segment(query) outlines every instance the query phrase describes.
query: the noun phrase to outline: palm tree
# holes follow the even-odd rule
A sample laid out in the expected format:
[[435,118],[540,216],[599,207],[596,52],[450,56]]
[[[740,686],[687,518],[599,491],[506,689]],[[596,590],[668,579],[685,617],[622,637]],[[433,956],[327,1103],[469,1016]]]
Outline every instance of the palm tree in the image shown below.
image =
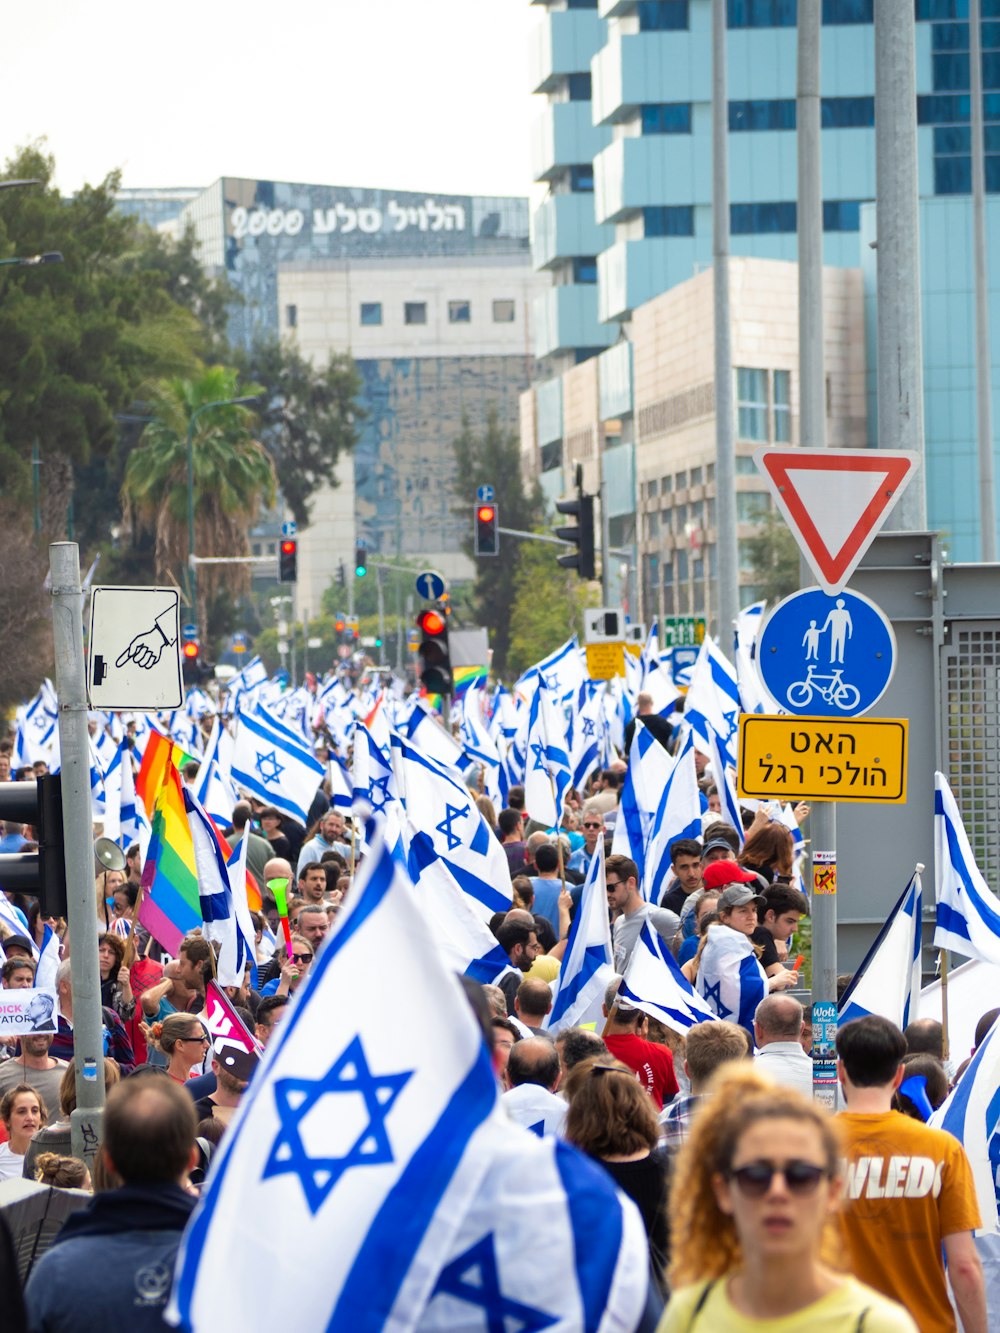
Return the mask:
[[[240,385],[237,372],[222,366],[212,366],[191,379],[178,378],[157,382],[148,396],[152,416],[126,466],[122,495],[126,527],[146,528],[155,534],[155,563],[157,578],[173,580],[188,567],[187,432],[194,413],[209,403],[226,403],[198,413],[192,441],[195,515],[195,542],[198,555],[235,557],[249,554],[247,534],[261,507],[273,501],[276,488],[274,466],[268,453],[252,434],[256,416],[248,407],[225,402],[263,392],[259,385]],[[249,565],[201,566],[199,571],[197,621],[206,630],[205,610],[209,598],[223,588],[231,598],[249,591]]]

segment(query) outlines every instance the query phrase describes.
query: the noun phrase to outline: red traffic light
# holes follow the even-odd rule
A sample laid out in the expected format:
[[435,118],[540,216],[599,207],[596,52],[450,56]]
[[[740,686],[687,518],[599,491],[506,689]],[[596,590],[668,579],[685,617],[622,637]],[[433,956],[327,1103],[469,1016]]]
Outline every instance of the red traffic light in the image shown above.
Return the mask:
[[183,645],[183,653],[184,657],[190,660],[196,659],[199,654],[199,644],[193,640],[188,640]]
[[344,619],[338,618],[335,622],[335,631],[338,633],[342,633],[344,631],[346,622],[345,623]]
[[494,507],[489,505],[483,505],[478,508],[477,513],[478,520],[482,523],[492,523],[496,512]]
[[283,540],[280,547],[282,553],[287,555],[296,553],[296,542],[292,540]]
[[424,635],[431,637],[436,637],[445,633],[447,625],[445,617],[435,609],[426,609],[417,617],[417,625]]

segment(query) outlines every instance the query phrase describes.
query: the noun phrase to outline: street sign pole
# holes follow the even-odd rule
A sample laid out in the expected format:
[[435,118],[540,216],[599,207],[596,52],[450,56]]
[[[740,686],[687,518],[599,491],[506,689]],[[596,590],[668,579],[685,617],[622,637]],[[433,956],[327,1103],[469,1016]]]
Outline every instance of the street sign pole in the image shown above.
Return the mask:
[[100,1140],[104,1101],[104,1066],[99,963],[94,918],[94,856],[91,806],[87,692],[83,642],[83,594],[80,583],[79,550],[74,542],[50,544],[50,571],[53,605],[53,635],[59,715],[63,821],[68,924],[72,942],[71,965],[72,1014],[77,1106],[71,1115],[72,1155],[92,1163]]

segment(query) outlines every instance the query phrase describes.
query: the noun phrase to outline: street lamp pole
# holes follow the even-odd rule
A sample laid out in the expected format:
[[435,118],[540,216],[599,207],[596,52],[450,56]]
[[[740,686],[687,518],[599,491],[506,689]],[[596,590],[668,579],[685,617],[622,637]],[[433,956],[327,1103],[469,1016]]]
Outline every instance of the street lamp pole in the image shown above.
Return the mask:
[[199,406],[191,413],[188,424],[186,445],[187,467],[188,530],[189,544],[188,578],[191,608],[197,624],[197,567],[192,558],[195,554],[195,514],[193,442],[195,422],[199,416],[211,409],[259,402],[258,396],[244,396],[231,399],[212,401]]

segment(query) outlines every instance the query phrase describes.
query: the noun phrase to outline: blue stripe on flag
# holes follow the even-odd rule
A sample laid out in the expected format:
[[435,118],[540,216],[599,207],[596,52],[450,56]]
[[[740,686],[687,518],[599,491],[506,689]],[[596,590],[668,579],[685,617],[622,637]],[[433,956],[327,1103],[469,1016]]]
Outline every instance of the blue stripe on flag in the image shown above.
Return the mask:
[[[573,1237],[576,1276],[584,1311],[583,1329],[596,1331],[601,1325],[608,1306],[622,1242],[621,1206],[609,1209],[605,1182],[599,1178],[600,1167],[566,1144],[557,1140],[555,1144],[555,1163],[563,1186]],[[600,1235],[600,1244],[593,1243]]]

